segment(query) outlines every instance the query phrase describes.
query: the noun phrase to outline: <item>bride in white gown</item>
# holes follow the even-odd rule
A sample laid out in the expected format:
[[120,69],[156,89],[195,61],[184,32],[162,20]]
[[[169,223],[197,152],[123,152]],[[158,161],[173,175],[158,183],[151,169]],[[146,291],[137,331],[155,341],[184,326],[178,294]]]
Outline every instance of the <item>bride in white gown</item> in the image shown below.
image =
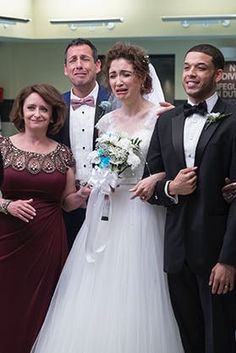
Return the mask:
[[[83,226],[78,235],[62,273],[43,326],[33,348],[31,353],[182,353],[183,351],[179,333],[170,302],[166,276],[163,271],[163,242],[165,218],[165,208],[151,205],[137,198],[131,199],[132,194],[129,190],[143,177],[144,161],[133,173],[128,168],[121,176],[120,185],[111,195],[111,213],[108,221],[100,220],[96,226],[96,239],[106,239],[106,247],[102,252],[96,253],[94,262],[89,262],[86,257],[86,243],[88,232],[88,220],[93,219],[92,214],[88,214]],[[156,108],[149,102],[143,98],[143,94],[150,92],[151,82],[148,72],[148,62],[141,48],[119,43],[113,46],[107,54],[107,70],[110,85],[114,95],[122,101],[122,107],[104,116],[99,122],[97,127],[101,133],[109,131],[128,133],[130,137],[137,137],[142,140],[141,145],[142,155],[146,156],[151,136],[156,120]],[[91,204],[87,212],[91,212]]]

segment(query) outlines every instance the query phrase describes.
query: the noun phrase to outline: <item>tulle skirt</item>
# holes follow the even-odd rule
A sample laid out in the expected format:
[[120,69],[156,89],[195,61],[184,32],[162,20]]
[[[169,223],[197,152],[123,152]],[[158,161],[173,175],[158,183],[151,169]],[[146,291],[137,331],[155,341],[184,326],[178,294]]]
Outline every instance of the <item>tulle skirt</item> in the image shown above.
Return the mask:
[[129,185],[121,185],[111,196],[111,213],[108,221],[101,221],[96,224],[97,238],[105,239],[106,246],[104,250],[96,254],[95,262],[89,262],[86,256],[86,246],[88,229],[86,220],[78,235],[66,263],[50,306],[46,319],[31,353],[182,353],[183,351],[179,334],[169,298],[166,275],[163,271],[163,243],[165,216],[165,208],[151,205],[138,199],[130,200]]

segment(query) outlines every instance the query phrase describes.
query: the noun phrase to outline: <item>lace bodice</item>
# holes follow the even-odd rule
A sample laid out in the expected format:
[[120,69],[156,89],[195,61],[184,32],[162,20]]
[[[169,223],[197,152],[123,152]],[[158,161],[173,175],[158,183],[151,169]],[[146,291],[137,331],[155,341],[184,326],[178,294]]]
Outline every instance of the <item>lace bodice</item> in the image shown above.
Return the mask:
[[[137,130],[130,134],[130,137],[134,138],[138,137],[141,141],[140,145],[141,155],[141,162],[137,168],[133,171],[129,168],[124,171],[120,176],[125,181],[131,184],[135,183],[142,178],[148,150],[150,141],[154,128],[157,118],[155,108],[149,110],[142,122],[141,126],[137,127]],[[114,114],[114,112],[110,112],[102,117],[99,121],[96,126],[100,133],[110,132],[123,133],[128,131],[121,131],[119,127],[119,122],[117,118]]]
[[4,163],[4,168],[7,168],[11,166],[14,170],[21,171],[26,170],[33,174],[37,174],[42,171],[46,173],[52,173],[56,170],[62,173],[66,173],[67,169],[75,165],[75,161],[71,152],[67,146],[60,144],[58,144],[54,151],[45,154],[25,151],[22,150],[13,145],[10,138],[4,137],[0,137],[0,150]]

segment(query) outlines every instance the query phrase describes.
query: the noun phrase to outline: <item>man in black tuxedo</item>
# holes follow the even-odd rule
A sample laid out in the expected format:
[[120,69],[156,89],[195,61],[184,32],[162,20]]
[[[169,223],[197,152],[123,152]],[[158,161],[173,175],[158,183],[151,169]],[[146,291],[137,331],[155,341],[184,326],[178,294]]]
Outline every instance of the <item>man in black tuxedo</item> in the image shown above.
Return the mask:
[[[78,187],[87,182],[91,171],[91,167],[87,161],[88,153],[94,149],[94,145],[97,134],[95,127],[96,123],[106,111],[108,104],[110,93],[106,88],[97,83],[96,78],[101,69],[101,63],[98,56],[96,47],[87,39],[78,38],[71,41],[67,46],[65,52],[64,73],[69,79],[72,85],[72,89],[63,95],[67,107],[65,124],[59,133],[54,137],[57,141],[65,144],[71,148],[76,161],[76,177]],[[69,248],[71,247],[76,236],[85,218],[86,202],[82,207],[69,213],[64,213],[64,217],[67,230]]]
[[164,114],[158,119],[152,138],[148,154],[148,165],[152,172],[165,170],[166,176],[164,180],[157,182],[152,202],[167,205],[164,253],[164,268],[168,275],[168,282],[173,309],[179,326],[184,348],[186,353],[235,353],[234,316],[234,288],[236,257],[236,200],[228,205],[222,197],[221,189],[227,177],[236,182],[236,108],[217,97],[216,84],[222,77],[224,65],[224,57],[218,49],[208,44],[201,44],[193,47],[185,54],[182,82],[188,98],[188,104],[179,106]]

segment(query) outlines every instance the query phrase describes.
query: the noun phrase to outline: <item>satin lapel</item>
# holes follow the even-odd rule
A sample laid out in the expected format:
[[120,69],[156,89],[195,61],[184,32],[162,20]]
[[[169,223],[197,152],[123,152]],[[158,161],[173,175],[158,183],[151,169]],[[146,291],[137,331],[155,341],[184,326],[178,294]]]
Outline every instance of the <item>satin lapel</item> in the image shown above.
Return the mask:
[[70,112],[70,90],[63,95],[63,98],[66,105],[65,118],[65,122],[63,127],[63,131],[61,137],[62,135],[62,142],[69,147],[71,147],[70,142],[69,132],[70,126],[70,118],[69,120]]
[[[195,157],[195,166],[199,166],[200,163],[205,149],[209,141],[219,125],[220,125],[222,121],[218,121],[209,125],[207,128],[204,126],[197,145]],[[223,101],[219,98],[214,107],[212,111],[213,112],[218,112],[223,113],[225,105]]]
[[103,101],[108,101],[110,94],[110,92],[105,88],[101,86],[99,86],[98,96],[97,99],[96,103],[95,118],[95,126],[98,121],[104,114],[105,113],[104,109],[101,108],[100,103]]
[[181,112],[177,113],[172,119],[172,139],[174,148],[176,152],[177,157],[179,160],[179,161],[183,167],[186,167],[184,152],[183,142],[183,138],[184,124],[185,119],[182,109]]
[[[104,109],[101,108],[100,103],[103,101],[108,101],[110,94],[110,93],[108,90],[101,86],[99,86],[98,97],[97,97],[95,113],[95,117],[94,126],[104,114],[105,113]],[[95,145],[96,139],[98,136],[98,132],[96,128],[97,127],[94,127],[93,142],[93,148],[95,148]]]

